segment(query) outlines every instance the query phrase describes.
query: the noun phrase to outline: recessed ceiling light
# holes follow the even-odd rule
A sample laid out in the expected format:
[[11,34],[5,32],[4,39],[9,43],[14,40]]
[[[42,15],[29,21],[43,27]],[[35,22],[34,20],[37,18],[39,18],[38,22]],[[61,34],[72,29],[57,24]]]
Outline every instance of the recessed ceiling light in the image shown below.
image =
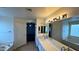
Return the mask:
[[32,12],[32,9],[28,8],[25,9],[29,11]]

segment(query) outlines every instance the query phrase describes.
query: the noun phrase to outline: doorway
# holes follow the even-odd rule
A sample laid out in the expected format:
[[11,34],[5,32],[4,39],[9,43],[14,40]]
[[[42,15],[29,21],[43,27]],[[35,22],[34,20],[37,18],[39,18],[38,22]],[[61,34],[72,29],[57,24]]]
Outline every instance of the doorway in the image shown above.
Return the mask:
[[35,41],[35,23],[27,23],[27,42],[31,41]]
[[52,37],[52,23],[49,23],[49,37]]

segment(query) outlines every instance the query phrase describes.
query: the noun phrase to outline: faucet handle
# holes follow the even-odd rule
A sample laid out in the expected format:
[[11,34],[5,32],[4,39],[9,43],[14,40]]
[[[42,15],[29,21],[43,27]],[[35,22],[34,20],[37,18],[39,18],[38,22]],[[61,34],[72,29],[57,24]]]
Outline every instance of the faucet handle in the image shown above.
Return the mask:
[[65,51],[65,47],[63,47],[65,46],[61,47],[61,51]]

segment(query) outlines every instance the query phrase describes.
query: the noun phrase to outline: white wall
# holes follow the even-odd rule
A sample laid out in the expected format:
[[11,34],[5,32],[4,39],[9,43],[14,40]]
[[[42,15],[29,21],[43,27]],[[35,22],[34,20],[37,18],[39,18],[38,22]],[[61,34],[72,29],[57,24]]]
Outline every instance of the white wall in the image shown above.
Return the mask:
[[26,37],[27,39],[26,33],[27,29],[26,28],[26,23],[31,22],[35,22],[35,20],[27,20],[26,18],[22,18],[18,17],[16,18],[15,16],[14,21],[14,45],[13,49],[17,49],[16,48],[21,46],[22,45],[27,44],[27,40]]
[[0,17],[0,43],[3,43],[8,44],[13,43],[14,39],[14,35],[13,30],[14,29],[13,26],[13,17],[1,16]]

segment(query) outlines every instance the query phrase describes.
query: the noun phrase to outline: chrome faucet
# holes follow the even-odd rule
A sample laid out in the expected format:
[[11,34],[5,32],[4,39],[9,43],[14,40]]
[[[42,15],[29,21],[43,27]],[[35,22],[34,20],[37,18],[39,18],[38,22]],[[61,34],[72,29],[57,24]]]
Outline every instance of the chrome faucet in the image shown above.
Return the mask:
[[68,47],[69,48],[65,48],[64,45],[62,48],[61,46],[61,51],[70,51],[72,50]]
[[61,51],[65,51],[66,50],[64,46],[62,48],[61,46]]

